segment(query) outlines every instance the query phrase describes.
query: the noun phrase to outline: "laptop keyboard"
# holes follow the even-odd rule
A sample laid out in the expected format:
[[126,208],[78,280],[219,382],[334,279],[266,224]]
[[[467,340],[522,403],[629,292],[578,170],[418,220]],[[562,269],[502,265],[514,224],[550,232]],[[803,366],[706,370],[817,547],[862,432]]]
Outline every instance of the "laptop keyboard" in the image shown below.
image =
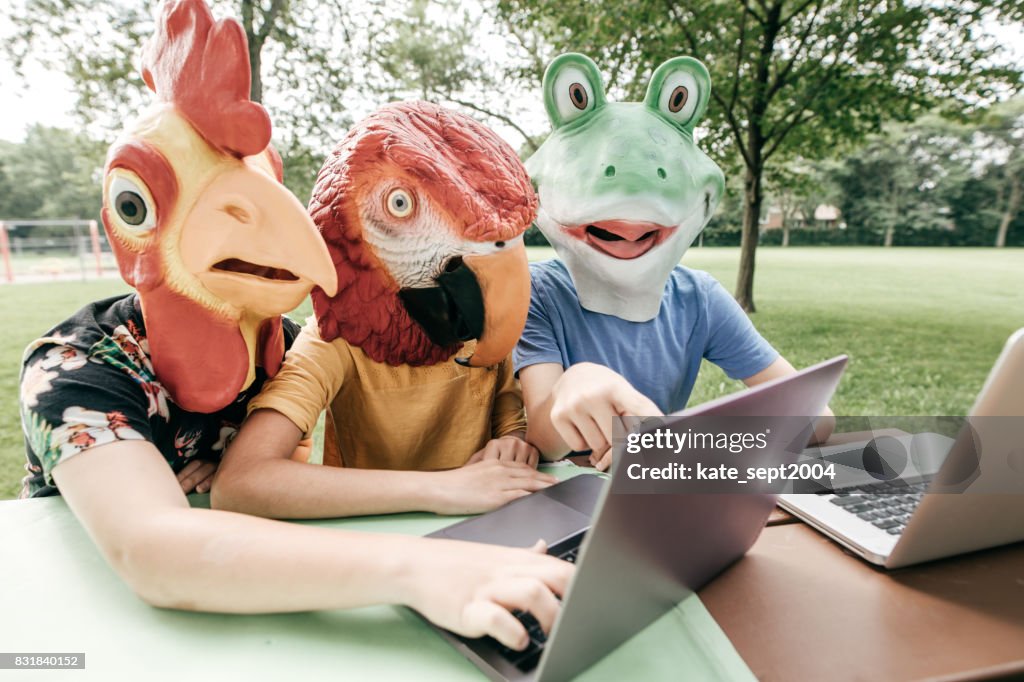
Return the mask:
[[[513,610],[512,614],[524,625],[531,639],[526,649],[519,651],[506,647],[496,640],[492,640],[500,655],[523,671],[529,671],[537,666],[547,640],[547,636],[544,632],[540,624],[532,614],[518,610]],[[580,546],[577,544],[571,548],[556,555],[560,559],[575,564],[578,557]]]
[[882,530],[892,535],[901,535],[914,510],[927,490],[929,481],[924,480],[919,482],[909,483],[904,481],[892,482],[881,482],[877,484],[821,493],[834,495],[828,500],[835,505]]

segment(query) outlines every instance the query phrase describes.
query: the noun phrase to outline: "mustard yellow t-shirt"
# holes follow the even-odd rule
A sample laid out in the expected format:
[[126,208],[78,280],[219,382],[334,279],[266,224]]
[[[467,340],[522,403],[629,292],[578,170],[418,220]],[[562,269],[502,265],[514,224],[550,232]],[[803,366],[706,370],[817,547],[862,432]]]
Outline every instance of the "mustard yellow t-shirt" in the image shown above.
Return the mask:
[[[249,410],[274,409],[287,417],[308,436],[313,430],[321,411],[329,404],[336,430],[336,438],[343,464],[348,467],[415,470],[438,470],[461,466],[490,439],[526,428],[521,392],[509,358],[492,368],[465,368],[450,360],[429,366],[393,366],[373,361],[361,349],[340,338],[330,342],[321,340],[315,320],[310,319],[292,345],[278,374],[265,384],[260,394],[249,403]],[[469,342],[460,352],[460,356],[472,353],[475,342]]]

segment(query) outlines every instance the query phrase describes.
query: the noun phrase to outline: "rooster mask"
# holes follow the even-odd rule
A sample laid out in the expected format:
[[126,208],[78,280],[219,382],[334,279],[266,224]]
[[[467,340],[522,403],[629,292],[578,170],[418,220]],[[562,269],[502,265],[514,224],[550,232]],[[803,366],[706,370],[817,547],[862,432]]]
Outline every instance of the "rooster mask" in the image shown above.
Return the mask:
[[280,315],[294,308],[316,284],[333,294],[337,282],[326,248],[301,204],[281,183],[281,159],[270,145],[271,124],[265,109],[249,100],[250,76],[246,36],[235,20],[214,21],[203,0],[171,0],[162,6],[154,35],[144,49],[142,76],[159,101],[126,129],[109,151],[104,180],[103,222],[123,278],[138,290],[152,361],[157,376],[179,406],[194,412],[214,412],[226,406],[254,381],[257,364],[273,377],[283,360],[284,345]]
[[525,323],[530,294],[529,273],[522,235],[536,215],[536,198],[525,170],[512,148],[489,129],[467,116],[422,101],[386,105],[353,128],[326,159],[313,192],[309,210],[330,250],[338,280],[338,295],[317,287],[312,297],[322,339],[330,341],[340,337],[360,348],[373,360],[393,365],[430,365],[449,359],[469,339],[479,339],[471,356],[456,361],[469,366],[492,366],[505,358],[517,341]]

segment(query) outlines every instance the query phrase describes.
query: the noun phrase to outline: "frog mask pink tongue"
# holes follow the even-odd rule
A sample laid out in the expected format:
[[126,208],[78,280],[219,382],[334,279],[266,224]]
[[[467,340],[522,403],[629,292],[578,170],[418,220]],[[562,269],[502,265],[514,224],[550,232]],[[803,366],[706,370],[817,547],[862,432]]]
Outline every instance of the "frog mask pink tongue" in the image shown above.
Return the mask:
[[574,236],[602,253],[621,260],[629,260],[642,256],[671,236],[676,229],[653,223],[621,220],[607,220],[577,226],[568,230]]

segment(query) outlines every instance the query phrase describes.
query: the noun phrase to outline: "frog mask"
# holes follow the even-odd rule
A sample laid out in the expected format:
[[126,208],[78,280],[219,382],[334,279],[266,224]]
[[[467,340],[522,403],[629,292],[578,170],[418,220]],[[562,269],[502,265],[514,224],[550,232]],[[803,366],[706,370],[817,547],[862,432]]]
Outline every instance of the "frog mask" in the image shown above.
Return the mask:
[[642,103],[607,102],[596,65],[586,56],[571,53],[558,56],[547,69],[543,83],[545,105],[554,130],[526,164],[541,202],[536,223],[567,265],[583,308],[639,323],[657,316],[669,274],[712,216],[725,187],[722,170],[693,142],[693,130],[707,106],[711,87],[709,73],[702,63],[688,56],[669,59],[655,70]]

